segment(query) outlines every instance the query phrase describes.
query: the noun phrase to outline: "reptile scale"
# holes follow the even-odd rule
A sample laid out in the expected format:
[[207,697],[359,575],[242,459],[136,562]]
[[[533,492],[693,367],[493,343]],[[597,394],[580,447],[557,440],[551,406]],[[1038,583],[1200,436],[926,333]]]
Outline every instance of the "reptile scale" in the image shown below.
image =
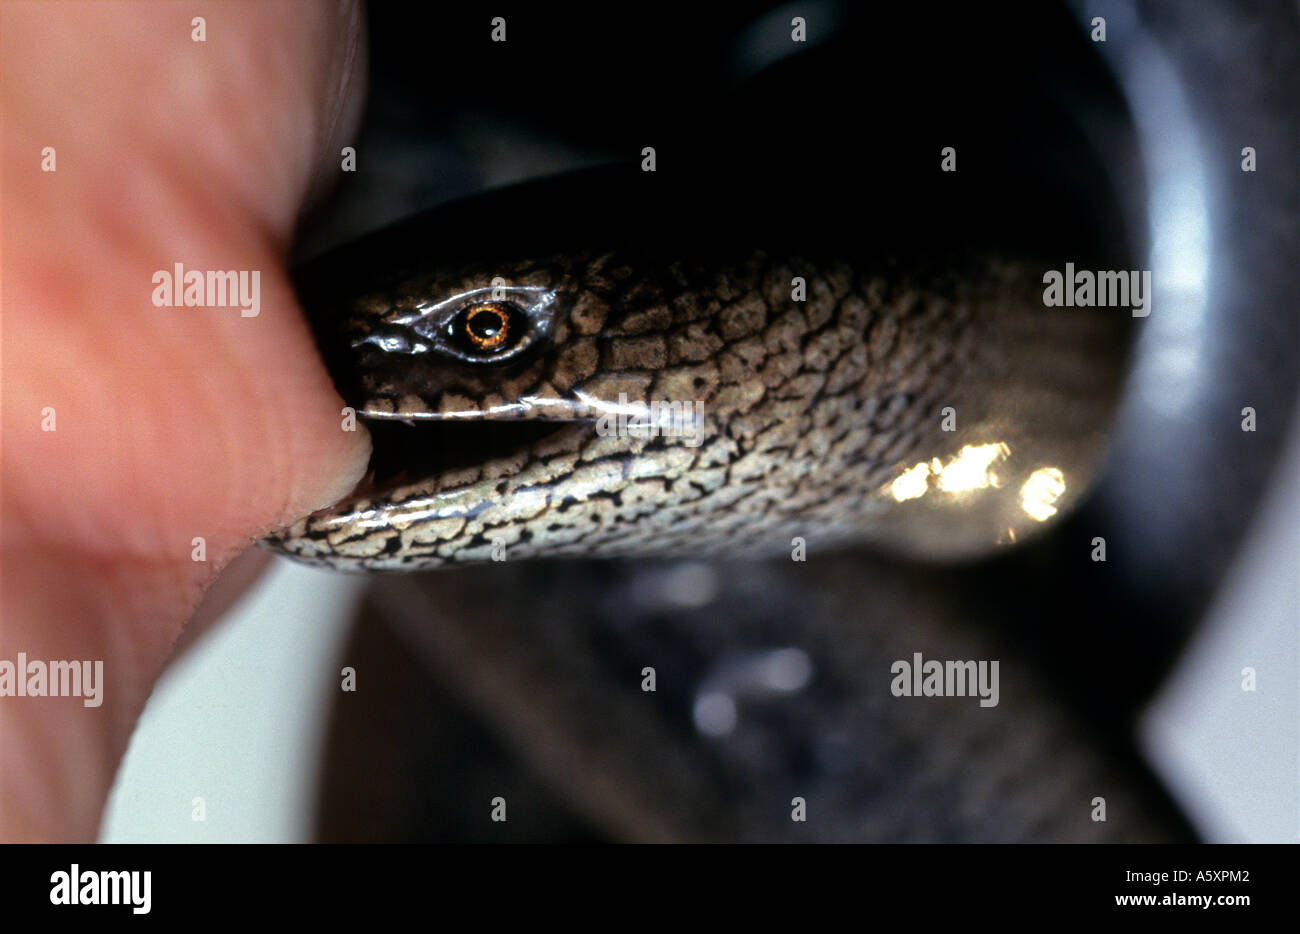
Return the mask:
[[[342,248],[301,271],[300,290],[341,391],[375,438],[371,475],[354,495],[287,528],[268,544],[296,559],[349,571],[418,571],[473,563],[486,566],[386,583],[374,591],[369,613],[402,639],[602,837],[629,840],[1174,840],[1186,833],[1162,797],[1125,757],[1078,753],[1096,747],[1005,640],[986,642],[950,621],[972,613],[945,602],[959,594],[849,552],[791,562],[791,554],[865,543],[878,553],[964,560],[1016,545],[1070,511],[1103,455],[1133,326],[1127,309],[1043,307],[1043,261],[1011,240],[957,234],[947,243],[892,225],[889,240],[797,224],[799,213],[705,184],[712,214],[730,219],[725,230],[680,223],[700,200],[701,183],[640,177],[636,166],[616,166],[533,183],[444,207]],[[1005,695],[993,711],[966,697],[887,705],[889,659],[926,656],[1002,659]],[[638,573],[674,591],[672,562],[692,557],[717,560],[718,594],[704,606],[667,608],[636,594]],[[719,683],[736,694],[745,729],[714,738],[688,727]],[[618,414],[662,402],[699,419],[648,437],[618,430]],[[763,665],[784,657],[805,662],[813,680],[782,705],[761,685]],[[645,665],[694,675],[649,710],[639,687]],[[1121,820],[1095,824],[1085,804],[1101,788]],[[790,822],[785,804],[798,794],[814,802],[821,821]],[[636,557],[634,572],[590,561]],[[325,833],[352,840],[375,831],[335,828]],[[422,737],[398,745],[413,752],[435,742]],[[565,566],[523,558],[587,558]],[[457,791],[415,791],[453,803]]]
[[[1043,266],[1010,251],[898,246],[857,235],[857,244],[790,221],[785,230],[745,214],[741,203],[710,210],[729,219],[725,230],[673,221],[691,214],[664,191],[629,167],[588,172],[474,199],[386,231],[319,262],[303,276],[304,303],[321,325],[321,343],[356,413],[375,429],[374,473],[365,490],[271,538],[271,546],[297,558],[346,570],[420,570],[487,559],[506,548],[511,559],[549,556],[752,555],[790,549],[796,537],[815,548],[857,541],[924,556],[965,557],[1021,540],[1079,499],[1100,456],[1124,365],[1130,321],[1124,308],[1043,308]],[[526,218],[563,218],[579,203],[578,223],[526,224]],[[656,411],[659,431],[635,430],[638,412],[648,428]]]
[[[350,497],[274,534],[264,545],[298,560],[347,571],[438,573],[376,575],[348,659],[373,673],[365,707],[338,705],[320,814],[324,839],[353,840],[1175,841],[1194,835],[1132,746],[1135,699],[1160,675],[1137,646],[1144,631],[1117,616],[1087,550],[1096,519],[1071,527],[1105,461],[1137,325],[1127,308],[1045,307],[1043,274],[1052,269],[1139,269],[1143,246],[1127,242],[1114,169],[1125,165],[1124,117],[1100,80],[1063,110],[1054,84],[1021,73],[1047,68],[1068,86],[1091,65],[1049,53],[1031,63],[1012,36],[1004,55],[919,23],[932,82],[873,97],[850,131],[838,88],[888,88],[907,52],[861,56],[861,41],[797,56],[748,81],[737,97],[706,96],[660,135],[657,171],[630,160],[468,196],[336,249],[297,270],[298,293],[341,394],[374,439],[370,474]],[[891,664],[923,658],[1000,660],[1001,699],[892,697]],[[940,175],[936,131],[962,140],[960,172]],[[490,824],[483,803],[499,787],[510,802],[510,822]],[[585,62],[554,51],[606,47],[556,35],[547,62]],[[622,430],[657,403],[656,433]],[[1081,125],[1121,130],[1099,141],[1078,132]],[[1088,48],[1067,23],[1063,48]],[[793,799],[807,802],[807,821],[791,820]],[[1093,819],[1099,795],[1111,817]]]

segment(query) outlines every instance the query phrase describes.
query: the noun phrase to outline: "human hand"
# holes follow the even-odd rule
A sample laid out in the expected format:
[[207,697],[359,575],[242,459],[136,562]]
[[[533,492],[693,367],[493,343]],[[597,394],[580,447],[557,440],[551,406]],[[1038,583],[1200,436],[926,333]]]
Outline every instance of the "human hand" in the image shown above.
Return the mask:
[[[117,767],[149,692],[201,598],[224,566],[266,531],[343,496],[364,472],[370,448],[365,433],[341,431],[340,405],[288,283],[285,257],[301,207],[327,184],[359,115],[365,41],[359,3],[230,3],[204,11],[168,3],[6,4],[0,11],[0,111],[4,126],[2,227],[3,475],[0,545],[0,662],[102,661],[98,697],[13,696],[19,671],[0,697],[0,840],[92,841]],[[184,269],[257,271],[260,293],[256,317],[236,307],[156,307],[154,273]],[[193,16],[206,17],[200,42]]]

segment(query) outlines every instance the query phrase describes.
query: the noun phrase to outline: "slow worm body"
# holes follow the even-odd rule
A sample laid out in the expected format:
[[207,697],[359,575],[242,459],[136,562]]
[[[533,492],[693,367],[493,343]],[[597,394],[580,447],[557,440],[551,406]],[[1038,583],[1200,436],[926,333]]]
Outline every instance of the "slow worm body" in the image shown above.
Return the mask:
[[857,541],[924,556],[963,557],[1019,541],[1070,506],[1086,486],[1099,459],[1124,363],[1129,316],[1123,309],[1043,307],[1043,261],[997,245],[958,248],[895,232],[886,240],[853,224],[820,228],[782,210],[714,197],[708,214],[726,224],[701,225],[689,204],[618,168],[578,174],[453,205],[329,255],[302,276],[302,293],[346,397],[375,435],[374,475],[354,496],[272,537],[269,546],[304,561],[358,571],[418,570],[505,557],[721,554],[731,557]]

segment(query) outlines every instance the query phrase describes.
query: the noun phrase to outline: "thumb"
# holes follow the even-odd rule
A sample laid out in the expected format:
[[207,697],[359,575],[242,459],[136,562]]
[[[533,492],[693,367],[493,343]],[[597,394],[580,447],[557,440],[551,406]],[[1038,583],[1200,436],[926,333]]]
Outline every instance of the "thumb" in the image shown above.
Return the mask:
[[364,473],[370,445],[363,432],[342,431],[338,398],[321,364],[286,277],[285,257],[295,218],[357,118],[363,41],[358,5],[287,3],[222,4],[204,19],[174,4],[6,5],[0,9],[0,110],[6,117],[3,175],[3,478],[0,535],[0,839],[86,840],[94,838],[108,790],[136,719],[185,621],[221,566],[264,532],[343,496]]

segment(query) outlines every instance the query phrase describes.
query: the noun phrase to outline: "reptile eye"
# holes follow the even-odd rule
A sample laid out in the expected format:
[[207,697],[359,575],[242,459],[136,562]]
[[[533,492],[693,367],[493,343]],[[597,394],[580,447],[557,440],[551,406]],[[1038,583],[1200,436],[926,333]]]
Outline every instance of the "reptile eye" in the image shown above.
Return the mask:
[[524,335],[527,325],[526,319],[513,304],[502,302],[479,302],[468,306],[455,316],[449,324],[450,336],[464,349],[475,355],[493,356],[504,352],[517,344]]

